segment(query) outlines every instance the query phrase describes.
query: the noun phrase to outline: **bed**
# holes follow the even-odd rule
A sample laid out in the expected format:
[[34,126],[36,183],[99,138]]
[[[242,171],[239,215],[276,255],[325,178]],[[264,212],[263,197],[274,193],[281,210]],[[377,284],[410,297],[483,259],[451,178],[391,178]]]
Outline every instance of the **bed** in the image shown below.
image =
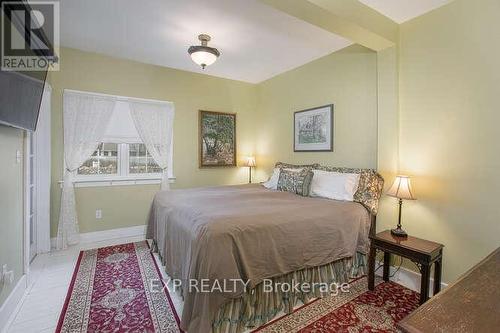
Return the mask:
[[[344,202],[319,198],[303,197],[291,193],[269,190],[258,184],[199,188],[158,192],[152,206],[148,228],[147,237],[152,239],[169,276],[182,281],[184,304],[181,320],[181,327],[188,332],[236,332],[265,323],[279,311],[290,312],[299,300],[305,303],[308,298],[320,296],[317,291],[299,295],[279,292],[275,294],[262,292],[262,280],[267,279],[280,280],[345,282],[350,276],[363,274],[364,256],[368,251],[370,230],[374,228],[376,209],[383,181],[375,171],[355,169],[362,173],[359,189],[358,202]],[[192,281],[203,281],[213,287],[216,280],[221,284],[227,282],[232,287],[204,292],[192,287]],[[242,279],[247,285],[233,283]]]

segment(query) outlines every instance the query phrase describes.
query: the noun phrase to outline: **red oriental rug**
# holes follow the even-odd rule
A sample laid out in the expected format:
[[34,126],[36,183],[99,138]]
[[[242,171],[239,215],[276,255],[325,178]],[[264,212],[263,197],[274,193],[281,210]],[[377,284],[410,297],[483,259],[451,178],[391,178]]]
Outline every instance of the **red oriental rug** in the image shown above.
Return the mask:
[[393,282],[384,282],[377,285],[374,291],[367,291],[367,281],[365,277],[350,283],[349,293],[340,293],[336,296],[331,296],[315,300],[299,308],[292,313],[277,319],[263,326],[255,331],[261,333],[276,332],[327,333],[372,333],[399,332],[395,325],[419,306],[419,294]]
[[84,251],[80,253],[62,312],[60,316],[56,332],[162,332],[181,332],[179,325],[179,320],[171,299],[166,288],[158,288],[154,290],[150,290],[151,283],[156,284],[161,280],[161,275],[148,246],[146,242],[138,242]]

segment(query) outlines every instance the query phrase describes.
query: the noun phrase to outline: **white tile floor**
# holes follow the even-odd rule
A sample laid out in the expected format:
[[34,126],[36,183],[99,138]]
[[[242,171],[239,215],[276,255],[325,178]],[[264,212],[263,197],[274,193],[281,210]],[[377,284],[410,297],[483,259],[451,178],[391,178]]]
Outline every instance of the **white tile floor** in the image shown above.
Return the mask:
[[[54,252],[37,256],[31,266],[30,284],[27,294],[24,298],[21,306],[7,332],[12,333],[21,333],[54,332],[61,312],[79,253],[82,250],[132,242],[143,240],[140,236],[131,238],[120,238],[107,241],[83,244],[72,247],[66,250]],[[177,294],[171,293],[172,299],[178,313],[180,315],[182,311],[182,301]],[[160,268],[161,273],[165,270]]]

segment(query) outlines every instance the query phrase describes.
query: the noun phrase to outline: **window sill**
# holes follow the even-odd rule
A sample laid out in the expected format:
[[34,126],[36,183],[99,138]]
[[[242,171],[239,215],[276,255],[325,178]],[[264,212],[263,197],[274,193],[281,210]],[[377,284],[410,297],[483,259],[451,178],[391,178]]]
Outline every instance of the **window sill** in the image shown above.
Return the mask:
[[[74,180],[74,188],[97,187],[119,186],[142,185],[146,185],[161,184],[162,179],[161,176],[151,176],[149,177],[117,177],[109,178],[111,177],[104,178],[90,177],[87,179],[82,178],[78,178]],[[169,183],[175,183],[176,179],[175,177],[169,178]],[[62,180],[58,182],[62,189],[63,184]]]

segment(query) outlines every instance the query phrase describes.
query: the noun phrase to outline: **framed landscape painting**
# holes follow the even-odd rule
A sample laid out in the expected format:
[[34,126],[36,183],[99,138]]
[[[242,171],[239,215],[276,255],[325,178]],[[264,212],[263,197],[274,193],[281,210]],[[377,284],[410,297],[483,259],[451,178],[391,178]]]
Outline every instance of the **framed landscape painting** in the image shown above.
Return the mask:
[[200,168],[209,167],[229,167],[236,166],[236,114],[199,110],[199,164]]
[[295,112],[294,115],[294,152],[310,152],[333,151],[333,104],[323,106]]

